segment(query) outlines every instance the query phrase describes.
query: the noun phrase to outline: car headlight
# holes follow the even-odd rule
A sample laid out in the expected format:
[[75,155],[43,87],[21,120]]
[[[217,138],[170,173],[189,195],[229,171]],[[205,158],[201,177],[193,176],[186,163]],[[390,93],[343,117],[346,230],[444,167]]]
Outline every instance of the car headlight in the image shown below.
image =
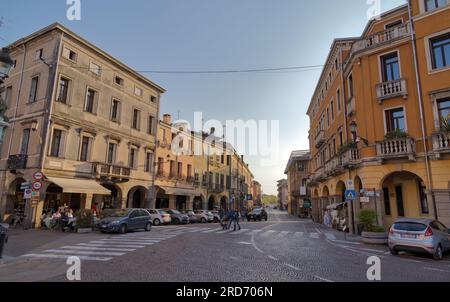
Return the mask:
[[120,224],[120,221],[114,221],[110,223],[110,226],[116,226]]

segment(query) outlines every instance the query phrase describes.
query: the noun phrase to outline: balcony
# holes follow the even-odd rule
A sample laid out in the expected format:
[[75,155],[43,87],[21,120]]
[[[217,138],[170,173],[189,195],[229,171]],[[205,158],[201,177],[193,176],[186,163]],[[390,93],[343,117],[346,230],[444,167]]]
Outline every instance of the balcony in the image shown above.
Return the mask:
[[387,99],[400,96],[406,98],[408,94],[407,91],[407,86],[406,79],[399,79],[397,80],[381,83],[376,86],[377,98],[380,103],[384,100]]
[[359,163],[360,159],[359,154],[359,150],[355,148],[352,148],[342,153],[341,158],[341,163],[344,168],[346,168],[357,165]]
[[355,42],[352,47],[351,53],[353,54],[361,51],[383,45],[388,44],[395,40],[401,39],[410,36],[410,27],[408,22],[407,24],[403,24],[372,35],[368,37]]
[[316,148],[320,148],[323,144],[325,141],[325,132],[324,130],[320,130],[317,135],[315,139],[315,142]]
[[376,144],[377,156],[382,159],[386,159],[406,157],[413,161],[415,160],[415,141],[411,138],[399,138],[397,139],[385,140]]
[[328,175],[333,176],[341,172],[342,170],[342,166],[339,157],[335,156],[325,164],[325,173]]
[[224,185],[222,184],[211,184],[211,186],[209,186],[209,191],[212,191],[210,192],[219,194],[223,192],[224,190]]
[[17,170],[26,169],[28,157],[27,155],[12,155],[8,158],[7,163],[7,168],[9,171],[13,171]]
[[348,100],[347,105],[347,116],[350,116],[356,112],[355,109],[355,97],[353,96]]
[[109,164],[99,163],[93,163],[93,174],[98,178],[105,178],[118,180],[124,182],[128,181],[131,175],[131,168]]
[[435,153],[437,158],[439,159],[441,154],[444,153],[450,153],[450,132],[439,132],[441,133],[437,133],[433,134],[432,139],[433,145],[433,149]]
[[323,167],[319,167],[311,176],[311,182],[313,183],[320,182],[326,179],[325,168]]

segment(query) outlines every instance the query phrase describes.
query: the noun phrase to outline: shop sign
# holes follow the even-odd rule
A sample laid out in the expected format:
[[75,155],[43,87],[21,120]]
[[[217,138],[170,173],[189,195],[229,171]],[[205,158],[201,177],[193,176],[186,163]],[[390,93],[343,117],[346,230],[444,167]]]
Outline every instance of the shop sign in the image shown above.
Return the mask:
[[360,203],[370,203],[370,197],[360,197]]

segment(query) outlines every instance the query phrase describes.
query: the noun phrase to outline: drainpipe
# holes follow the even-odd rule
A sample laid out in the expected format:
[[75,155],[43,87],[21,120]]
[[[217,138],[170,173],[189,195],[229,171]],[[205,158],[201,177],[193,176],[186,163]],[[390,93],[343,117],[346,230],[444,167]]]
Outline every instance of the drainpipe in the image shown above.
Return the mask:
[[[53,98],[54,98],[57,85],[56,77],[57,77],[59,69],[59,59],[61,54],[62,44],[62,40],[63,34],[61,33],[59,41],[58,40],[57,50],[54,61],[50,67],[51,69],[49,77],[49,90],[52,86],[50,93],[47,94],[48,99],[44,114],[45,118],[45,124],[44,122],[45,127],[43,130],[42,136],[44,143],[42,146],[40,154],[40,171],[43,172],[44,168],[45,160],[50,138],[49,134],[51,126],[51,116],[53,113]],[[50,83],[51,80],[54,83]]]
[[437,206],[433,190],[433,185],[431,177],[432,177],[432,173],[429,160],[428,153],[426,130],[425,126],[423,104],[423,97],[420,76],[418,60],[417,52],[416,37],[413,16],[411,2],[411,0],[408,0],[408,10],[410,22],[411,37],[412,47],[413,49],[414,65],[418,95],[419,102],[420,122],[421,122],[422,140],[424,149],[425,161],[426,170],[428,183],[428,187],[431,193],[433,206],[434,214],[435,219],[438,220]]
[[158,134],[158,126],[160,122],[159,120],[160,112],[160,108],[161,94],[159,94],[157,105],[157,113],[155,119],[154,133],[155,147],[154,151],[151,165],[152,169],[152,178],[151,193],[152,193],[150,205],[149,203],[148,208],[152,207],[156,207],[156,189],[155,185],[156,171],[156,165],[157,149],[159,145]]

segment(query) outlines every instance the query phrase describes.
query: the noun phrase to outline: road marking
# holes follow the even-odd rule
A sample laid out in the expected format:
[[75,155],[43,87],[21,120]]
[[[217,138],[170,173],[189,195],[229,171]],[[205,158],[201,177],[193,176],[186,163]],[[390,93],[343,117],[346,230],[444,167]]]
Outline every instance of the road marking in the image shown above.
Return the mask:
[[293,235],[298,238],[299,237],[303,237],[304,236],[304,232],[297,232]]
[[234,235],[241,234],[245,233],[246,232],[251,230],[247,229],[243,229],[230,233]]
[[330,240],[336,240],[336,238],[334,234],[330,233],[325,233],[326,238]]
[[301,270],[299,268],[294,266],[290,264],[285,263],[284,265],[298,271]]
[[323,233],[316,227],[315,226],[315,230],[320,234]]
[[125,255],[125,253],[113,252],[102,252],[86,251],[66,250],[51,249],[43,251],[46,253],[61,254],[69,254],[75,256],[79,254],[80,255],[85,255],[104,256],[121,256]]
[[[381,253],[385,254],[386,253],[385,251],[378,250],[374,249],[364,248],[358,248],[361,250],[370,252]],[[387,253],[391,253],[389,252],[387,252]]]
[[143,237],[125,238],[117,237],[113,237],[111,238],[106,238],[109,239],[117,239],[115,238],[122,240],[129,240],[136,241],[143,240],[158,241],[167,240],[171,238],[163,237]]
[[112,237],[114,238],[109,238],[101,239],[101,241],[115,241],[132,242],[137,242],[135,243],[144,242],[155,242],[157,243],[165,239],[163,239],[141,238],[135,238],[131,239],[125,238],[127,239],[116,237]]
[[273,260],[278,261],[279,259],[271,255],[268,255],[267,257]]
[[128,241],[112,240],[113,241],[109,240],[111,241],[90,241],[90,243],[97,243],[108,242],[112,244],[131,244],[148,245],[152,245],[156,243],[154,242],[146,242],[140,241],[142,242],[132,241]]
[[80,243],[76,245],[78,246],[97,247],[103,247],[120,248],[143,248],[146,246],[134,245],[117,245],[114,243],[110,243],[106,242],[104,243],[93,244],[87,243]]
[[215,229],[213,229],[200,232],[202,233],[211,233],[223,230],[223,228],[217,228]]
[[248,233],[247,234],[247,235],[251,235],[252,236],[257,234],[263,231],[261,230],[253,230],[252,232]]
[[426,270],[435,271],[439,272],[450,273],[450,270],[445,270],[428,267],[423,268]]
[[[38,258],[42,258],[61,259],[66,259],[72,256],[70,255],[63,255],[45,254],[26,254],[28,255],[24,255],[21,257]],[[77,256],[80,260],[93,261],[100,261],[104,262],[112,260],[112,258],[110,257],[97,257],[81,256]]]
[[310,233],[310,238],[317,239],[319,239],[319,234],[317,233]]
[[115,248],[107,247],[97,247],[79,246],[64,246],[60,248],[62,249],[81,250],[101,251],[123,252],[129,252],[136,251],[136,249]]
[[247,245],[251,245],[254,243],[248,242],[240,242],[238,244]]
[[265,237],[266,237],[270,235],[272,235],[277,232],[270,230],[268,231],[267,231],[260,236]]
[[277,236],[277,237],[282,238],[282,237],[286,237],[289,233],[288,231],[284,231],[280,232]]
[[230,233],[230,230],[223,230],[215,233],[220,234]]
[[195,227],[191,229],[186,231],[186,232],[190,233],[203,231],[208,230],[209,230],[209,228],[205,228]]
[[333,283],[334,281],[327,279],[314,275],[314,277],[318,279],[326,282]]
[[332,240],[336,243],[341,243],[350,244],[357,245],[361,245],[361,243],[357,242],[348,241],[340,240]]

